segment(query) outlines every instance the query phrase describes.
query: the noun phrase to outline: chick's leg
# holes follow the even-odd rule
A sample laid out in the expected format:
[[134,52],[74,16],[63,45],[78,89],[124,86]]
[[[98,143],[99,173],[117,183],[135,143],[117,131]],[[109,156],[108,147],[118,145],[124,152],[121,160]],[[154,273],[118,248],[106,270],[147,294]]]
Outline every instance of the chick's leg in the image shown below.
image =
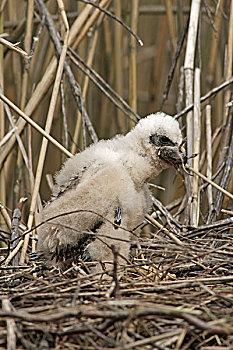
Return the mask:
[[129,256],[130,244],[130,232],[124,230],[120,228],[115,228],[111,223],[105,222],[101,227],[96,233],[96,239],[88,245],[87,250],[93,262],[96,262],[96,265],[92,267],[91,272],[95,272],[98,273],[104,271],[112,273],[113,267],[114,256],[113,251],[113,245],[117,254],[117,258],[118,268],[122,267],[127,264],[127,260]]

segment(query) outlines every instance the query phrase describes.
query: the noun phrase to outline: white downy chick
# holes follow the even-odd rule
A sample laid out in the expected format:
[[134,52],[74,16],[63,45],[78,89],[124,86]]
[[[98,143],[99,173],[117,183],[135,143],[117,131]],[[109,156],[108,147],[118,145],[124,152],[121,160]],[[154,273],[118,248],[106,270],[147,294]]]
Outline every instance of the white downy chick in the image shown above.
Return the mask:
[[178,122],[172,117],[160,112],[140,120],[136,126],[125,136],[119,135],[110,140],[103,140],[90,146],[82,152],[67,160],[61,170],[56,176],[56,184],[51,200],[42,211],[42,221],[47,220],[61,214],[66,214],[50,220],[39,228],[38,239],[38,252],[42,253],[50,265],[57,265],[64,268],[80,258],[84,260],[97,261],[92,271],[99,272],[104,268],[112,270],[113,255],[111,245],[115,246],[119,253],[119,264],[125,264],[129,254],[131,239],[135,239],[133,233],[142,223],[151,206],[150,195],[147,184],[149,180],[172,164],[159,158],[158,154],[160,147],[168,146],[180,148],[182,137]]

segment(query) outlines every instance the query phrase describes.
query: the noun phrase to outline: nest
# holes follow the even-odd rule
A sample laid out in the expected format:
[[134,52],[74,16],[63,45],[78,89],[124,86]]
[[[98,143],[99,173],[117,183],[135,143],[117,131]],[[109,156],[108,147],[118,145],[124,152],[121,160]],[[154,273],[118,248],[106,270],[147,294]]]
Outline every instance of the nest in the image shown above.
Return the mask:
[[[215,225],[206,225],[188,231],[179,236],[182,246],[174,243],[161,232],[139,240],[132,249],[132,257],[127,266],[122,267],[117,264],[117,253],[113,251],[115,255],[113,270],[101,276],[87,274],[88,264],[81,262],[62,272],[57,269],[48,269],[44,262],[29,262],[25,267],[2,266],[0,279],[2,304],[0,328],[1,336],[0,347],[11,349],[162,349],[200,349],[205,350],[232,349],[233,337],[233,257],[232,238],[232,219],[229,218]],[[2,248],[2,255],[6,254]]]

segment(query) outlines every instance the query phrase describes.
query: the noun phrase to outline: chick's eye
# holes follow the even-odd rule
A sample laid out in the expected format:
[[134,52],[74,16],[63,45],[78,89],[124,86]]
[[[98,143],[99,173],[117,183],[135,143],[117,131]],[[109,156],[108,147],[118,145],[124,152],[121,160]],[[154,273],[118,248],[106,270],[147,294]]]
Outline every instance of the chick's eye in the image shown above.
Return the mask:
[[169,138],[165,136],[161,136],[160,141],[162,142],[160,143],[166,144],[170,144],[171,142]]

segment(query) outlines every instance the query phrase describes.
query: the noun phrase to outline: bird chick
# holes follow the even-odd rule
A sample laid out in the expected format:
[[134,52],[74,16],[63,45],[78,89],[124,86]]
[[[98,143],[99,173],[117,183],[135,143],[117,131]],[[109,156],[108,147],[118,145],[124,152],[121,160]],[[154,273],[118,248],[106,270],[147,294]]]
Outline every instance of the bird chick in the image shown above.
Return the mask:
[[171,165],[172,160],[168,159],[167,152],[164,160],[160,155],[160,148],[164,149],[171,147],[179,152],[179,148],[182,142],[182,137],[178,122],[172,117],[160,112],[140,120],[136,126],[126,135],[118,135],[110,140],[103,140],[90,146],[82,152],[67,160],[56,176],[56,184],[51,200],[42,211],[42,220],[46,222],[39,228],[38,237],[38,252],[42,253],[47,261],[51,265],[55,264],[63,268],[70,266],[73,261],[83,260],[97,262],[91,271],[100,272],[104,269],[112,270],[113,255],[111,245],[114,245],[119,253],[118,263],[124,265],[129,255],[130,241],[142,223],[151,206],[150,193],[146,182]]

